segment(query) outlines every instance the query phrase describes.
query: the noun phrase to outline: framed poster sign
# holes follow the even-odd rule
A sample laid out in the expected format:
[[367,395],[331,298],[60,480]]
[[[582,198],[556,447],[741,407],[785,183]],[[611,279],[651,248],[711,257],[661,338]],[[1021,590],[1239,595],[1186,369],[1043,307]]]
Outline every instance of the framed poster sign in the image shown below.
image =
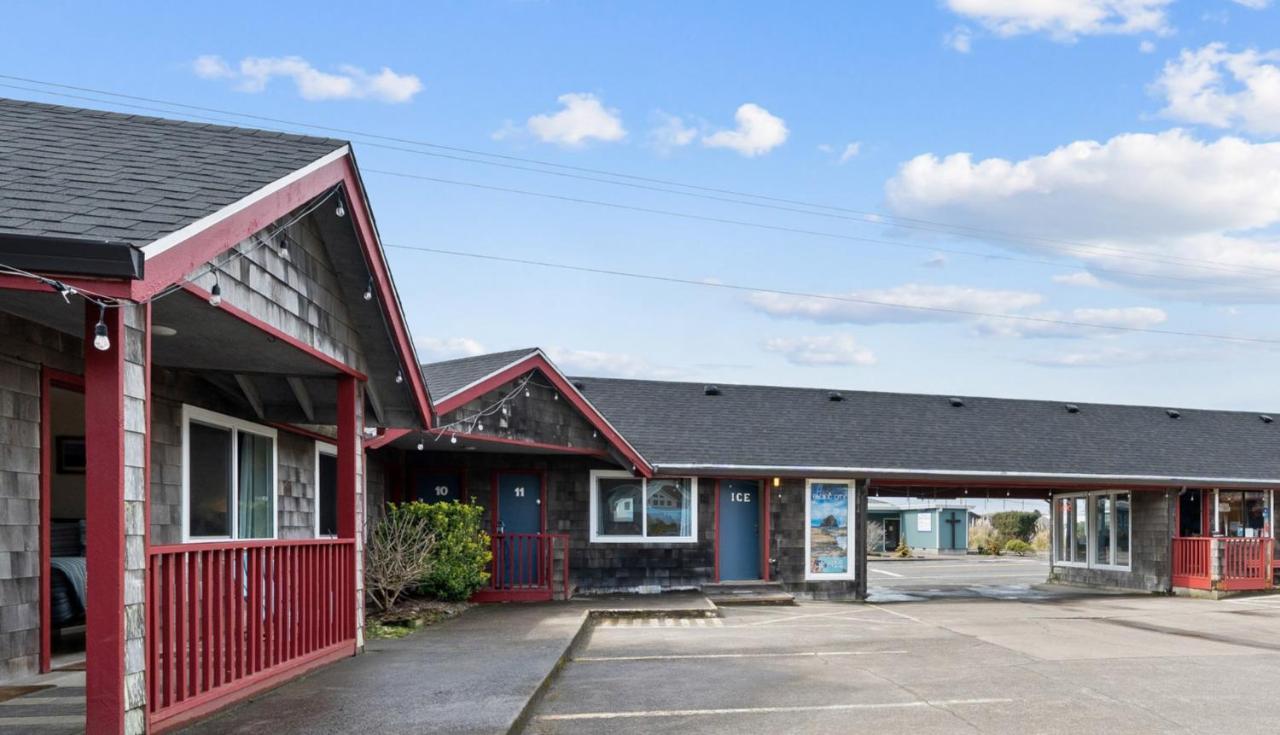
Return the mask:
[[855,578],[854,550],[855,538],[852,528],[854,517],[854,486],[852,481],[820,480],[807,480],[806,485],[806,580],[850,580]]

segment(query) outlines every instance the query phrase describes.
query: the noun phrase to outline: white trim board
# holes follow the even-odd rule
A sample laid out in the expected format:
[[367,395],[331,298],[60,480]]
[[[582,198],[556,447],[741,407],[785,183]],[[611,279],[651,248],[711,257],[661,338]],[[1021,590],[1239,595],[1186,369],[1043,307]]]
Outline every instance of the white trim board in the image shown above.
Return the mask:
[[[181,410],[182,478],[181,493],[181,543],[221,542],[240,539],[238,525],[239,480],[237,431],[270,438],[272,442],[272,470],[271,509],[272,531],[269,539],[277,539],[279,535],[279,449],[278,432],[274,428],[183,403]],[[189,427],[192,422],[215,428],[231,431],[231,465],[228,470],[231,481],[228,525],[230,536],[200,536],[194,537],[189,534],[190,514],[190,490],[191,472]]]

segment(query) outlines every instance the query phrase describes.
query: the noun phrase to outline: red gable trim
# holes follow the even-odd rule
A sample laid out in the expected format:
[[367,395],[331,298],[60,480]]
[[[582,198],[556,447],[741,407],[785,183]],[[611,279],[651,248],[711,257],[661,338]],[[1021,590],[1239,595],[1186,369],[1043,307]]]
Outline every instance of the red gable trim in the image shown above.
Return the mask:
[[540,370],[552,384],[592,425],[620,453],[645,477],[653,476],[653,469],[644,459],[561,373],[539,350],[447,397],[435,406],[437,416],[451,412],[534,369]]
[[[275,189],[269,187],[257,199],[245,204],[237,203],[238,208],[226,217],[210,222],[206,228],[148,258],[145,280],[132,283],[128,298],[143,300],[176,283],[183,283],[188,273],[336,185],[343,184],[342,196],[370,270],[380,305],[402,362],[401,371],[408,383],[424,425],[429,428],[432,424],[431,406],[427,390],[382,250],[354,160],[348,152]],[[344,372],[353,373],[351,368],[344,366]]]

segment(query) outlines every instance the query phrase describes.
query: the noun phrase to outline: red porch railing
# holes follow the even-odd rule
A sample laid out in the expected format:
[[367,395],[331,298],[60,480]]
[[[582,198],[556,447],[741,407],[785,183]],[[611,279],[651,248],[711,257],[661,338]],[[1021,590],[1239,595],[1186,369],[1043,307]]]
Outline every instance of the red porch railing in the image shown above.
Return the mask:
[[309,539],[293,541],[244,541],[158,546],[149,550],[148,581],[150,597],[148,628],[149,707],[153,726],[182,714],[196,715],[221,705],[227,697],[278,680],[287,672],[354,651],[355,620],[354,539]]
[[556,548],[561,549],[560,572],[563,599],[568,599],[569,591],[568,556],[568,534],[540,534],[506,533],[494,535],[491,540],[492,559],[488,586],[472,598],[478,602],[523,601],[543,601],[553,599],[556,586]]
[[1243,590],[1266,589],[1270,587],[1272,582],[1271,561],[1271,538],[1243,538],[1229,537],[1220,539],[1222,543],[1222,576],[1219,587],[1224,590]]
[[1196,589],[1212,589],[1211,560],[1211,546],[1214,539],[1207,537],[1174,537],[1173,542],[1173,560],[1172,583],[1174,587],[1182,587]]

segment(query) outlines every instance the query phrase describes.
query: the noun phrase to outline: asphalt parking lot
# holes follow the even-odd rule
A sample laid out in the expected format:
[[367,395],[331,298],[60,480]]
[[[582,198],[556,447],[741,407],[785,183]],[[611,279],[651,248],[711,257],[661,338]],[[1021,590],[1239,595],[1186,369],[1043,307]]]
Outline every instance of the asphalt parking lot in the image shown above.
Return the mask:
[[1049,572],[1048,560],[1043,558],[1006,556],[994,557],[972,555],[968,556],[910,560],[892,560],[870,559],[868,565],[868,591],[871,602],[908,602],[942,598],[983,597],[994,599],[1023,599],[1045,597],[1034,588],[1046,582]]
[[1209,601],[1178,598],[1065,595],[1044,599],[947,598],[885,604],[807,603],[791,608],[725,608],[723,619],[604,620],[559,675],[526,725],[530,733],[767,732],[1053,733],[1258,732],[1271,728],[1270,703],[1280,684],[1280,597]]

